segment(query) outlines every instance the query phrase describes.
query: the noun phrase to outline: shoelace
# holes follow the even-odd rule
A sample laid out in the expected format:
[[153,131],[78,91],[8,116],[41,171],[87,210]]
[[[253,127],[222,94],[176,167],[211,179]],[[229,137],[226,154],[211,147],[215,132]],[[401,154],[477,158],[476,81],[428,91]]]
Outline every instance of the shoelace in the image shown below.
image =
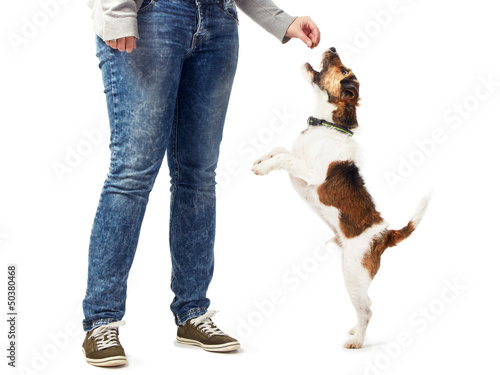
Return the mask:
[[112,322],[106,325],[98,326],[92,333],[89,337],[89,339],[94,336],[98,351],[114,346],[119,346],[117,339],[118,331],[117,327],[125,325],[125,321],[121,321],[117,322]]
[[202,332],[206,334],[210,337],[214,335],[226,336],[228,335],[223,332],[215,325],[211,319],[218,311],[213,310],[209,310],[203,315],[193,319],[189,322],[192,324]]

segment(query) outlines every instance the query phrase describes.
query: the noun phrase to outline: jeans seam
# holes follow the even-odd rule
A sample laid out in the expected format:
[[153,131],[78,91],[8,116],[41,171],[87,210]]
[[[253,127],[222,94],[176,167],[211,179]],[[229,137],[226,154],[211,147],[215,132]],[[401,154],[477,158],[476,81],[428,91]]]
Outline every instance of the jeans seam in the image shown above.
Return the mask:
[[178,159],[178,151],[177,153],[178,145],[178,98],[176,98],[176,102],[172,127],[173,135],[174,139],[173,152],[173,158],[175,165],[175,179],[172,183],[173,187],[171,194],[170,216],[169,221],[169,246],[171,254],[172,259],[171,278],[171,289],[173,289],[173,285],[175,277],[174,270],[172,250],[172,228],[174,208],[175,204],[174,203],[176,195],[177,188],[177,184],[179,180],[180,171]]
[[197,8],[195,16],[195,21],[196,29],[194,34],[193,34],[190,47],[188,51],[184,56],[184,58],[185,58],[191,54],[194,49],[197,42],[197,39],[200,33],[202,24],[201,10],[201,6],[200,4],[196,4]]
[[[173,182],[173,190],[172,190],[170,215],[169,224],[169,243],[170,249],[172,246],[172,240],[171,236],[172,230],[172,224],[173,220],[172,220],[174,209],[174,203],[176,195],[177,187],[178,182],[180,178],[180,171],[178,157],[178,112],[176,109],[175,113],[175,117],[173,123],[174,139],[174,143],[173,158],[175,163],[176,171],[175,169],[176,178]],[[178,108],[178,98],[176,98],[176,108]]]
[[[115,151],[115,147],[111,147],[115,142],[116,138],[116,125],[117,121],[116,110],[116,102],[117,104],[116,95],[115,78],[114,71],[113,56],[110,51],[108,51],[108,61],[110,65],[110,81],[111,85],[112,107],[112,120],[109,121],[110,133],[110,145],[111,150],[110,159],[110,171],[114,169],[115,161],[114,163],[116,153]],[[101,193],[97,207],[96,214],[100,212],[102,208],[102,201],[103,197]],[[112,48],[107,45],[107,49],[110,50]]]
[[[110,160],[110,170],[113,170],[115,165],[116,148],[115,144],[116,138],[117,115],[116,106],[117,106],[116,93],[115,78],[114,69],[113,58],[110,58],[109,62],[110,62],[111,89],[112,101],[113,109],[112,107],[113,119],[113,124],[112,129],[110,123],[110,133],[111,131],[110,142],[113,146],[111,151]],[[110,48],[112,47],[107,47]]]

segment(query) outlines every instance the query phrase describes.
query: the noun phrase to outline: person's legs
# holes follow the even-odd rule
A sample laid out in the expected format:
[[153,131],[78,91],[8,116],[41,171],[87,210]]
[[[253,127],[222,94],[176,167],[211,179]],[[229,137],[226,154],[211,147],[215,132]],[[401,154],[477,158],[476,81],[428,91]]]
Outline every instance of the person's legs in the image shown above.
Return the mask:
[[149,195],[164,156],[170,133],[184,57],[190,47],[195,28],[196,7],[187,0],[151,1],[146,0],[138,16],[140,38],[137,42],[137,49],[131,53],[121,52],[109,47],[97,36],[97,54],[104,82],[111,132],[110,146],[111,158],[109,173],[103,187],[92,230],[89,249],[88,282],[83,306],[85,318],[83,322],[84,330],[88,331],[98,326],[123,319],[125,306],[127,279],[137,245],[141,226]]
[[210,302],[206,295],[207,290],[213,274],[215,226],[215,173],[226,112],[237,63],[238,51],[238,36],[236,12],[230,1],[196,0],[198,28],[192,42],[192,47],[185,59],[178,94],[177,104],[167,153],[171,179],[171,199],[170,242],[172,261],[172,289],[175,295],[171,308],[179,326],[191,318],[202,315],[206,312]]

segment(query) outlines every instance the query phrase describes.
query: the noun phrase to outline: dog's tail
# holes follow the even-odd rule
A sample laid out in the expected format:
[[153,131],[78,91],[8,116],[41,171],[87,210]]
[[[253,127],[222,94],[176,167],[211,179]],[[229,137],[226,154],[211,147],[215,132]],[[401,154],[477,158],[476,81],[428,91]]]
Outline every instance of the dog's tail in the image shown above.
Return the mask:
[[424,215],[426,210],[432,194],[428,193],[420,202],[412,217],[406,226],[398,230],[389,230],[386,239],[388,247],[396,246],[400,242],[409,237],[420,223]]

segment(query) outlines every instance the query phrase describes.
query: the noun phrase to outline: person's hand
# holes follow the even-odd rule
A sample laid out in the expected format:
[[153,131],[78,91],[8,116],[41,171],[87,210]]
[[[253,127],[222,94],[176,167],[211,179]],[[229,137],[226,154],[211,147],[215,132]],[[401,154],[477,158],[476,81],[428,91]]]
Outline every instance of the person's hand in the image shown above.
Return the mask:
[[125,51],[128,53],[132,52],[136,47],[136,37],[132,36],[126,36],[128,37],[123,37],[116,40],[109,40],[104,42],[109,46],[114,49],[117,49],[122,52]]
[[301,16],[303,17],[298,17],[291,23],[286,32],[285,36],[291,38],[298,38],[302,40],[310,49],[315,48],[319,44],[320,40],[320,32],[317,26],[310,17],[306,16]]

